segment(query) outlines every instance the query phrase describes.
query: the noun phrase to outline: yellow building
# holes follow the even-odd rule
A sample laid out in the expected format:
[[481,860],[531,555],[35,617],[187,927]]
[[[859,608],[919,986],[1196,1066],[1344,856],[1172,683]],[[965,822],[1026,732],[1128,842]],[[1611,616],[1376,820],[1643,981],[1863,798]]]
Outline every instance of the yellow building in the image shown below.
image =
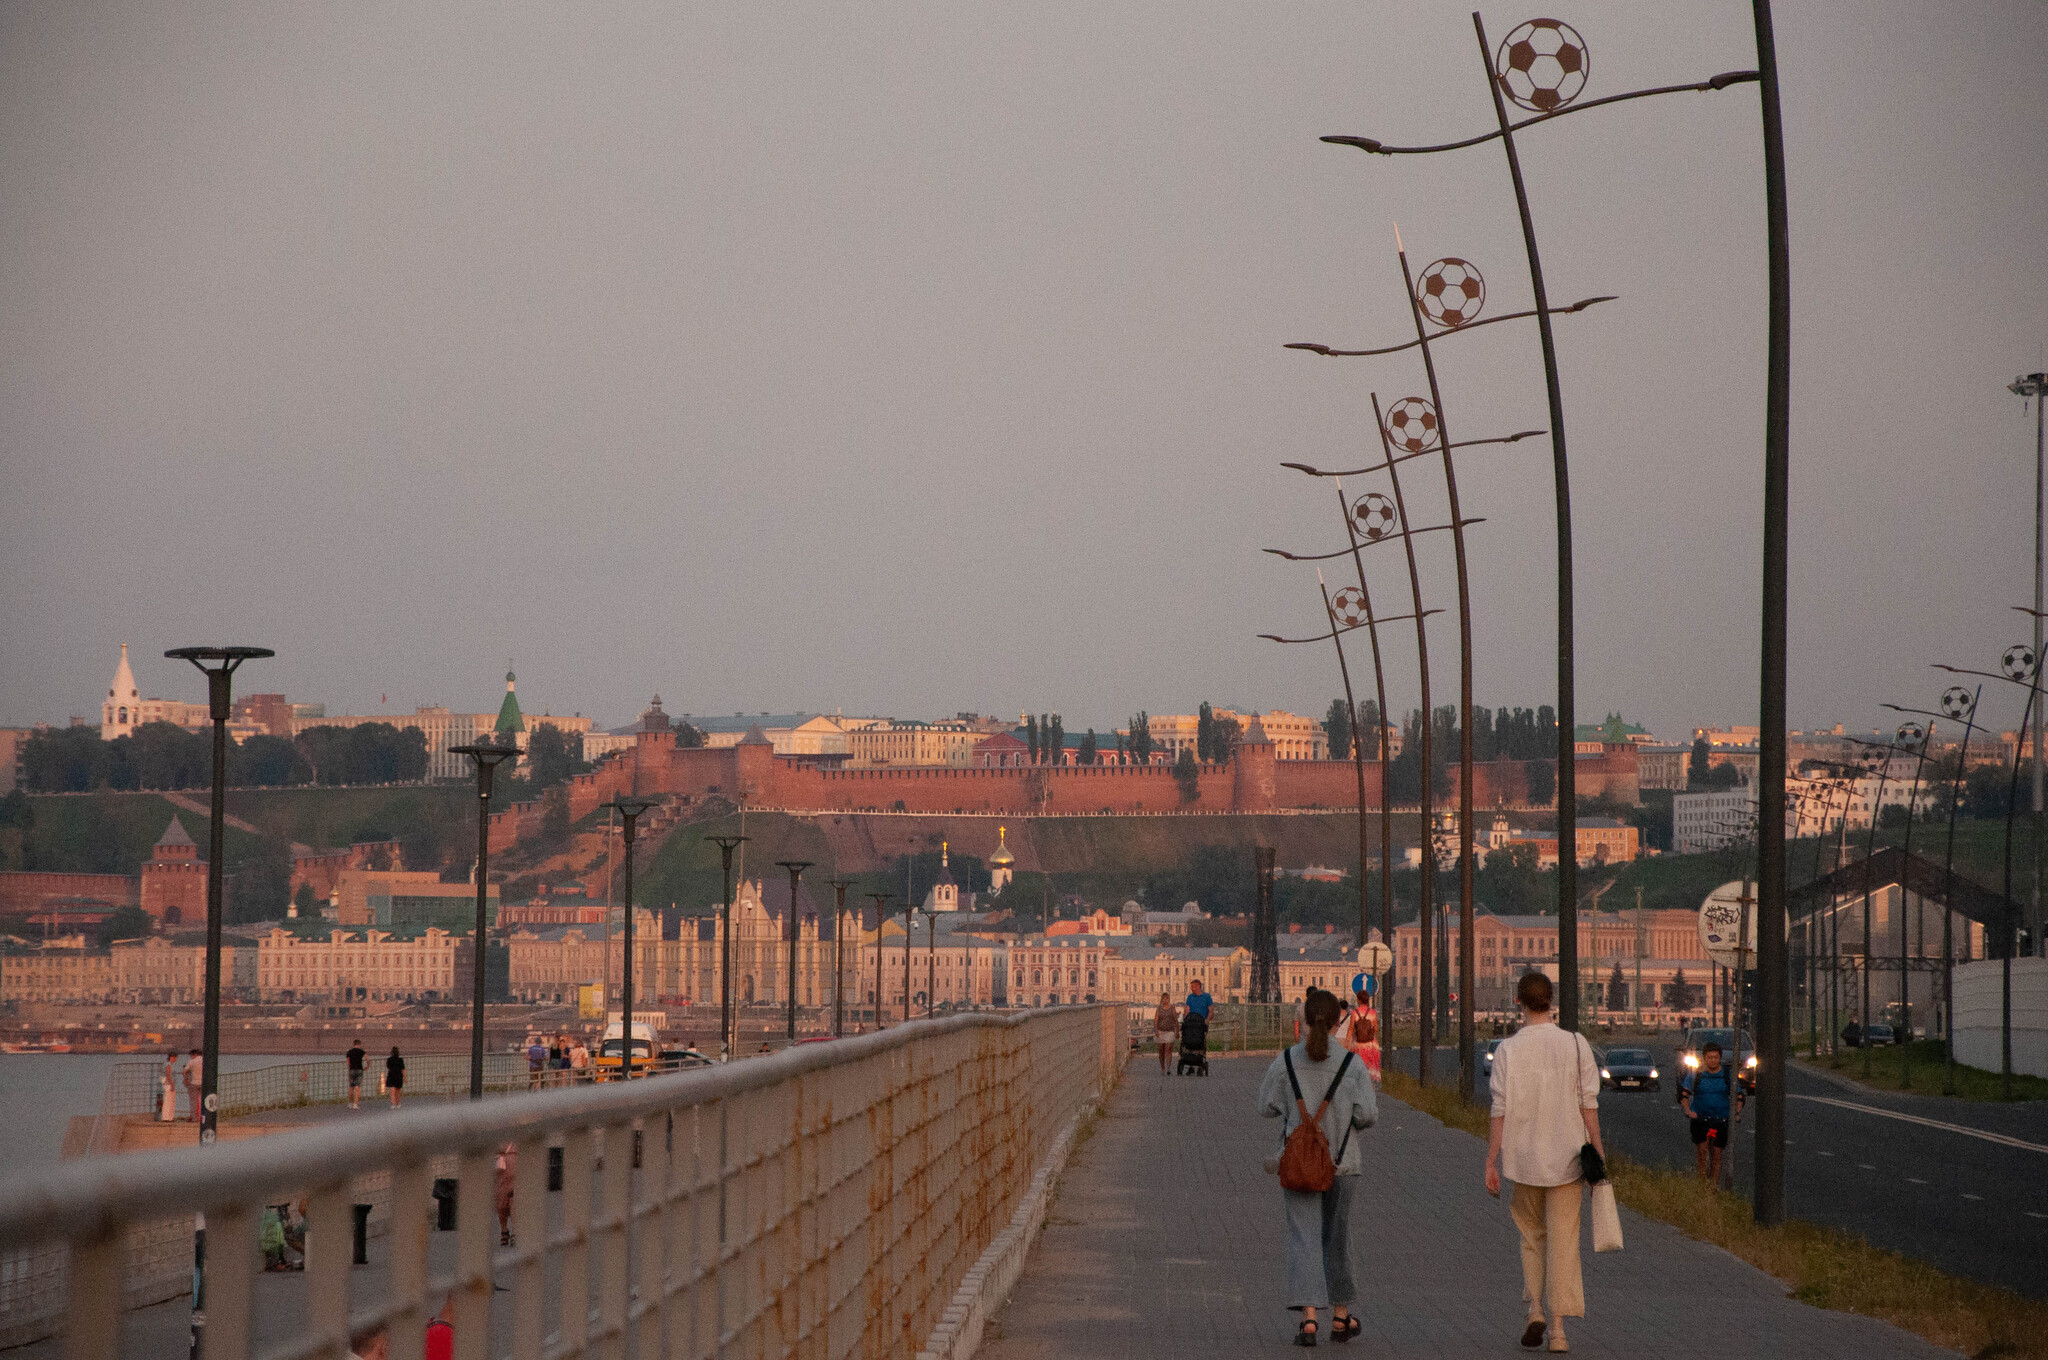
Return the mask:
[[1243,946],[1181,947],[1156,947],[1128,937],[1118,940],[1108,952],[1104,965],[1107,982],[1105,1000],[1134,1006],[1156,1005],[1161,992],[1169,993],[1177,1005],[1189,994],[1191,982],[1198,981],[1221,1001],[1242,1002],[1248,989],[1252,964],[1251,952]]
[[0,954],[0,998],[14,1002],[102,1003],[112,999],[114,973],[107,951],[87,949],[80,945],[41,948]]
[[982,727],[957,718],[933,722],[899,721],[848,731],[845,736],[849,767],[868,768],[895,766],[945,766],[964,768],[971,764],[974,745],[990,734]]
[[[1211,709],[1215,719],[1235,719],[1241,731],[1248,729],[1255,716],[1276,749],[1276,758],[1283,760],[1320,760],[1329,758],[1327,734],[1319,721],[1280,710],[1253,713],[1222,709]],[[1199,714],[1149,715],[1149,727],[1156,759],[1161,751],[1169,764],[1184,750],[1197,754]]]
[[[330,930],[324,938],[303,939],[277,926],[258,941],[256,974],[259,994],[264,1001],[300,1001],[315,998],[371,1001],[451,998],[457,995],[458,981],[467,982],[468,943],[437,927],[407,939],[374,929],[360,931]],[[463,955],[463,968],[458,970],[458,955]]]

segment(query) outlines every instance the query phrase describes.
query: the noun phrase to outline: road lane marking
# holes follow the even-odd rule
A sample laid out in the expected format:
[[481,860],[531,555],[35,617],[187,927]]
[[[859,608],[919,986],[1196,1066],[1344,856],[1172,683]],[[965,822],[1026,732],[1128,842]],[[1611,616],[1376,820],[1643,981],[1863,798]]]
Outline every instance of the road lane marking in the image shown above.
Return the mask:
[[1831,1157],[1835,1155],[1832,1151],[1821,1150],[1816,1154],[1825,1157]]
[[1877,1169],[1871,1164],[1858,1164],[1859,1169],[1872,1170]]
[[2025,1211],[2027,1216],[2039,1219],[2048,1219],[2048,1214],[2045,1214],[2032,1211]]
[[1973,1137],[2004,1146],[2048,1154],[2048,1144],[2034,1143],[2005,1135],[1882,1108],[1826,1097],[1788,1093],[1790,1099],[1802,1100],[1893,1119]]
[[1982,1196],[1965,1192],[1960,1195],[1967,1200],[1978,1201],[1982,1202]]
[[1908,1181],[1917,1185],[1925,1185],[1930,1183],[1919,1178],[1907,1177]]

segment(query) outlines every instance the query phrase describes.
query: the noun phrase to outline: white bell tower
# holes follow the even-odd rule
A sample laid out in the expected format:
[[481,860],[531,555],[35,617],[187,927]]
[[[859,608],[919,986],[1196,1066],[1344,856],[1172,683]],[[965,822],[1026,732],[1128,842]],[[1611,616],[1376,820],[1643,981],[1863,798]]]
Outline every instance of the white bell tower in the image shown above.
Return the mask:
[[128,657],[128,644],[123,642],[117,668],[102,706],[101,738],[110,740],[131,734],[140,723],[140,696]]

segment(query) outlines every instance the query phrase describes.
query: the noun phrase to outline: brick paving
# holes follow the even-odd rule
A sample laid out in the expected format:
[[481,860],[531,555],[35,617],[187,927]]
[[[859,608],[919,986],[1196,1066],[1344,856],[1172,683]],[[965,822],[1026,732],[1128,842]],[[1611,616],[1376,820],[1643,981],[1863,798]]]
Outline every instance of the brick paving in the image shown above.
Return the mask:
[[[1277,1146],[1276,1122],[1255,1117],[1250,1106],[1269,1056],[1214,1058],[1210,1078],[1160,1078],[1150,1060],[1137,1061],[1067,1166],[1042,1237],[980,1352],[989,1360],[1083,1360],[1087,1357],[1231,1357],[1290,1353],[1296,1317],[1281,1307],[1281,1192],[1261,1163]],[[1364,1332],[1343,1354],[1379,1357],[1458,1357],[1515,1353],[1522,1320],[1518,1244],[1505,1201],[1489,1198],[1481,1182],[1483,1145],[1383,1096],[1379,1126],[1364,1133],[1367,1168],[1353,1226]],[[1572,1353],[1581,1356],[1731,1360],[1792,1355],[1864,1360],[1953,1355],[1881,1322],[1801,1305],[1776,1281],[1717,1249],[1623,1210],[1626,1251],[1596,1257],[1584,1246],[1588,1316],[1569,1325]]]

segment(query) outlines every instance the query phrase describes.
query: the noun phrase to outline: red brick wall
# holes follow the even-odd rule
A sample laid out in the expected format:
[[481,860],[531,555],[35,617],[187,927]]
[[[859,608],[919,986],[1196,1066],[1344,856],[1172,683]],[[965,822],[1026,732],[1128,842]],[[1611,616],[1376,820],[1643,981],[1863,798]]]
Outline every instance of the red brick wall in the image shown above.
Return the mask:
[[0,872],[0,914],[22,914],[40,909],[47,899],[73,897],[102,900],[117,905],[136,905],[139,901],[139,887],[137,878],[123,875],[58,873],[27,871]]
[[188,925],[206,922],[207,866],[199,860],[152,860],[141,867],[139,905],[158,921]]

